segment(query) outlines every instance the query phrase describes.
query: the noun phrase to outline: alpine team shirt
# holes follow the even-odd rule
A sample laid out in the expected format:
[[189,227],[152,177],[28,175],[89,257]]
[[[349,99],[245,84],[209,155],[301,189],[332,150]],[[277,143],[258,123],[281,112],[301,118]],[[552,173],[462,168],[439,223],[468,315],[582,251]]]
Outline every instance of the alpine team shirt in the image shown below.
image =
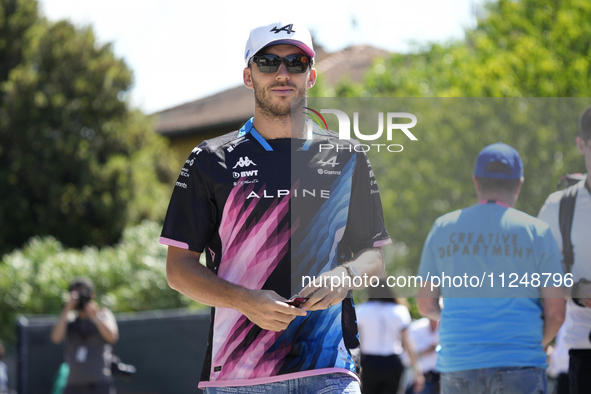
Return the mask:
[[[272,290],[287,299],[300,290],[302,275],[317,275],[336,267],[364,249],[385,245],[391,242],[385,229],[378,188],[366,154],[354,150],[355,141],[339,140],[335,134],[316,136],[310,141],[289,138],[266,140],[254,129],[251,118],[240,130],[203,142],[193,150],[182,169],[173,193],[163,227],[161,243],[205,254],[208,268],[221,278],[246,288]],[[254,385],[334,372],[344,372],[356,377],[359,354],[359,344],[354,306],[351,298],[346,298],[343,302],[321,311],[309,312],[307,316],[294,319],[285,331],[275,332],[261,329],[236,310],[229,308],[213,308],[207,351],[199,387]]]

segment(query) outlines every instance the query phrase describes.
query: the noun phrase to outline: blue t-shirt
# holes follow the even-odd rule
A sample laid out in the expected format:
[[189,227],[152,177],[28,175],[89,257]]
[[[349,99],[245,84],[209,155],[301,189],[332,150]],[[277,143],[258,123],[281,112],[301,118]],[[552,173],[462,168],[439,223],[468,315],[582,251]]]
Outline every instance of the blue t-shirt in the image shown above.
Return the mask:
[[422,279],[434,282],[443,281],[440,290],[444,301],[439,336],[441,348],[438,353],[437,369],[442,372],[450,372],[473,369],[497,367],[532,367],[547,368],[546,355],[541,345],[543,334],[542,303],[540,299],[540,287],[557,284],[550,275],[558,274],[562,276],[561,254],[548,226],[543,222],[520,211],[493,203],[476,205],[444,215],[436,220],[424,245],[418,274]]

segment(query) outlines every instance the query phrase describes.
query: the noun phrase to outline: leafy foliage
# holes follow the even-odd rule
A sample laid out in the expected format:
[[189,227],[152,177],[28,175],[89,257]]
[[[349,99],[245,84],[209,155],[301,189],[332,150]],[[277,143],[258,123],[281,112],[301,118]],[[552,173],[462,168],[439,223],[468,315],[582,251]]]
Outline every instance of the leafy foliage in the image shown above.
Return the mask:
[[106,306],[115,312],[126,312],[187,307],[196,308],[200,306],[170,288],[167,283],[165,271],[166,247],[157,242],[161,228],[159,223],[147,221],[140,225],[128,228],[124,232],[120,243],[109,248],[85,247],[79,250],[66,248],[53,237],[32,237],[22,250],[18,249],[4,256],[0,265],[0,337],[10,342],[14,341],[14,320],[18,314],[59,314],[67,297],[68,284],[75,276],[85,276],[93,280],[99,304]]
[[[377,59],[362,83],[343,82],[335,87],[320,85],[310,91],[311,95],[321,97],[591,97],[591,3],[583,0],[500,0],[488,3],[486,15],[474,30],[467,31],[465,39],[444,44],[431,44],[411,54],[394,54],[384,59]],[[560,176],[568,172],[585,172],[584,164],[575,144],[578,127],[578,116],[591,102],[583,99],[573,107],[568,107],[568,100],[545,107],[543,113],[526,112],[520,120],[514,113],[510,129],[501,121],[495,122],[495,113],[483,113],[480,118],[462,116],[462,108],[472,111],[463,100],[457,101],[457,112],[451,109],[450,116],[440,116],[435,108],[428,109],[429,118],[415,127],[418,142],[404,141],[405,150],[398,154],[375,154],[370,156],[379,183],[387,228],[396,245],[387,264],[389,272],[416,272],[424,240],[434,220],[440,215],[475,203],[476,197],[471,177],[476,156],[483,147],[491,143],[502,141],[515,147],[521,154],[525,167],[525,182],[516,208],[536,216],[548,194],[556,190],[556,183]],[[433,105],[445,103],[445,99],[430,101]]]
[[150,119],[129,107],[126,94],[132,84],[132,74],[123,61],[115,57],[110,46],[97,43],[91,28],[78,29],[65,21],[54,23],[47,22],[38,15],[36,2],[28,0],[0,0],[0,27],[3,33],[0,46],[1,69],[0,80],[0,223],[9,224],[0,226],[0,253],[22,245],[30,236],[52,235],[68,246],[109,245],[117,241],[126,225],[139,222],[143,219],[162,219],[175,169],[177,165],[164,140],[154,133]]

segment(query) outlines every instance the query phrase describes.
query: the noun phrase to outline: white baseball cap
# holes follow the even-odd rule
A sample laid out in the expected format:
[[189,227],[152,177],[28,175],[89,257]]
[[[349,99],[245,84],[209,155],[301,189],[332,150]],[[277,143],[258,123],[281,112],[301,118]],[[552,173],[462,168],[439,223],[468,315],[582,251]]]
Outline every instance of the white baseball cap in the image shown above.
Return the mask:
[[244,59],[247,67],[250,60],[258,51],[267,46],[272,45],[287,44],[296,46],[301,49],[309,56],[313,59],[315,55],[313,48],[311,36],[308,30],[303,24],[295,23],[288,23],[279,22],[255,28],[250,31],[249,37],[246,43]]

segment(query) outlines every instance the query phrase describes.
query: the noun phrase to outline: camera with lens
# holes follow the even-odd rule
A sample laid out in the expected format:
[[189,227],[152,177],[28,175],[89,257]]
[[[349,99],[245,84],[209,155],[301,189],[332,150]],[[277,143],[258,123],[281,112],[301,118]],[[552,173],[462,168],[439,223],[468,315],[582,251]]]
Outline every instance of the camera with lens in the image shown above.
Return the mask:
[[78,305],[77,303],[76,309],[80,310],[84,310],[91,298],[91,296],[90,292],[86,291],[81,291],[80,293],[79,291],[78,301]]

